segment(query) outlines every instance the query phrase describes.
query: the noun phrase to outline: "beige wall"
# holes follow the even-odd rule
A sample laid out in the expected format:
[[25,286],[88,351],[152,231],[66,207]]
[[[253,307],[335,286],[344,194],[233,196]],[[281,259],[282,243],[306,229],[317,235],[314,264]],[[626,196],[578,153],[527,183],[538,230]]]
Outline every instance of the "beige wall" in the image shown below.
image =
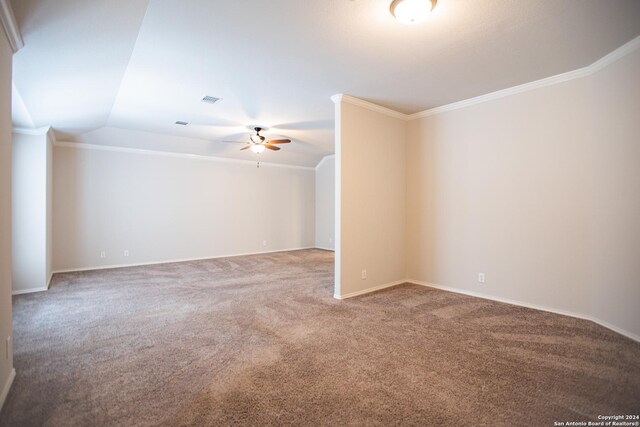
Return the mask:
[[[458,288],[578,313],[588,312],[590,303],[588,262],[589,216],[590,127],[590,104],[587,80],[580,79],[409,122],[407,182],[408,186],[408,278],[439,285]],[[485,273],[486,283],[478,283],[478,273]]]
[[[314,247],[314,169],[284,167],[262,164],[258,170],[256,164],[168,155],[108,151],[55,145],[54,150],[53,206],[54,234],[54,270],[81,269],[114,265],[135,264]],[[99,257],[102,251],[106,252],[107,258]],[[124,250],[129,250],[129,257],[124,256]]]
[[4,33],[0,30],[0,73],[0,407],[2,403],[3,392],[7,391],[8,384],[13,368],[12,350],[6,351],[7,339],[12,335],[11,258],[11,165],[12,157],[11,91],[12,51]]
[[[336,121],[336,168],[341,168],[336,177],[336,190],[339,198],[340,220],[335,224],[340,234],[340,247],[336,246],[336,256],[339,260],[336,281],[336,297],[345,297],[358,292],[405,279],[405,237],[406,225],[405,186],[405,160],[406,121],[347,102],[343,99],[337,109],[339,116]],[[361,270],[367,270],[367,280],[361,280]]]
[[12,193],[12,272],[13,277],[12,286],[14,293],[20,293],[47,290],[51,273],[51,184],[50,175],[52,171],[52,150],[51,141],[47,133],[37,134],[13,133]]
[[640,48],[634,52],[590,77],[594,104],[593,126],[594,132],[590,188],[591,198],[591,242],[590,275],[592,287],[592,312],[595,317],[640,336],[640,234],[640,78]]
[[[408,123],[407,204],[408,208],[407,273],[409,279],[596,318],[640,337],[640,312],[636,309],[640,296],[640,168],[637,163],[640,158],[640,88],[637,77],[640,73],[640,49],[592,75],[412,121]],[[486,274],[486,284],[477,283],[479,272]]]
[[315,236],[316,247],[324,249],[334,250],[335,220],[335,157],[332,155],[324,158],[316,167],[315,184],[316,193]]

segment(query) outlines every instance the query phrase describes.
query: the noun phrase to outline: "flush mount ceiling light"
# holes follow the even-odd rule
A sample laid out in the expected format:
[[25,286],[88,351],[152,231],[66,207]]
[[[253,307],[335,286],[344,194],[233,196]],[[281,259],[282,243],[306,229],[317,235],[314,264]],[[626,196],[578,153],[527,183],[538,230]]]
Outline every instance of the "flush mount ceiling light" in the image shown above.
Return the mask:
[[391,3],[390,10],[392,15],[401,23],[409,25],[418,23],[424,20],[434,8],[438,0],[395,0]]

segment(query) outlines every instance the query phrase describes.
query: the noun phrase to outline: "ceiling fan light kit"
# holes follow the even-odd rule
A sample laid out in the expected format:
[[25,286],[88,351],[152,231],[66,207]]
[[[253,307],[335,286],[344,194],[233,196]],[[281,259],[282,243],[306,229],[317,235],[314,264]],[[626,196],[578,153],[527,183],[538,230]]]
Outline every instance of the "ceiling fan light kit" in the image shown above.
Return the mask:
[[436,6],[437,0],[394,0],[390,6],[390,13],[400,22],[407,25],[411,25],[416,24],[424,20]]
[[[259,134],[264,129],[260,127],[254,127],[255,134],[249,135],[249,142],[243,142],[246,146],[240,149],[241,151],[249,149],[257,155],[263,152],[267,149],[274,151],[279,151],[280,147],[276,146],[276,144],[286,144],[292,141],[288,139],[266,140],[267,138]],[[236,141],[225,141],[223,142],[240,143]],[[259,168],[259,160],[257,165]]]
[[262,153],[265,149],[266,148],[264,145],[258,144],[254,144],[250,146],[251,151],[252,151],[257,154],[258,154]]

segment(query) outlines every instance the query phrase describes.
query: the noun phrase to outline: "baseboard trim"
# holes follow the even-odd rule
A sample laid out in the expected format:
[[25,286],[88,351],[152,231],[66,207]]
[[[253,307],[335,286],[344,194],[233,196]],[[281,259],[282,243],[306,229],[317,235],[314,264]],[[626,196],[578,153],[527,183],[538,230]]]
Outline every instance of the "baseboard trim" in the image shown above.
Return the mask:
[[638,335],[618,327],[609,323],[596,318],[592,318],[588,319],[595,323],[600,325],[600,326],[604,327],[638,342],[640,342],[640,335]]
[[406,283],[406,279],[387,283],[373,287],[353,292],[345,294],[334,294],[334,298],[341,300],[361,295],[366,294],[384,289]]
[[427,282],[411,279],[407,279],[407,282],[418,285],[437,289],[455,293],[462,294],[479,298],[520,306],[567,316],[588,320],[592,320],[591,316],[588,316],[573,312],[561,310],[539,305],[490,295],[472,291],[434,284]]
[[46,287],[31,288],[27,289],[19,290],[12,290],[12,295],[17,295],[33,293],[47,291],[50,287],[54,273],[52,272],[49,277],[47,282]]
[[37,288],[31,288],[18,290],[14,290],[12,291],[12,295],[19,295],[47,291],[49,287],[39,287]]
[[286,249],[280,249],[268,251],[228,254],[193,258],[171,259],[167,260],[125,264],[115,264],[103,266],[99,266],[83,267],[66,269],[54,270],[53,273],[54,274],[89,271],[110,269],[154,265],[174,263],[207,260],[212,259],[227,258],[243,256],[267,254],[273,253],[297,251],[302,250],[315,249],[315,246],[311,246],[307,247],[302,247]]
[[327,251],[335,252],[335,249],[331,248],[328,248],[320,246],[315,246],[316,249],[319,249]]
[[404,282],[418,285],[460,294],[499,302],[538,310],[576,318],[591,321],[615,332],[625,336],[637,342],[640,342],[640,336],[603,321],[592,316],[582,314],[524,302],[485,294],[477,292],[445,286],[430,283],[413,279],[408,279]]
[[0,410],[1,410],[4,404],[9,392],[16,375],[16,373],[15,369],[12,369],[0,395]]

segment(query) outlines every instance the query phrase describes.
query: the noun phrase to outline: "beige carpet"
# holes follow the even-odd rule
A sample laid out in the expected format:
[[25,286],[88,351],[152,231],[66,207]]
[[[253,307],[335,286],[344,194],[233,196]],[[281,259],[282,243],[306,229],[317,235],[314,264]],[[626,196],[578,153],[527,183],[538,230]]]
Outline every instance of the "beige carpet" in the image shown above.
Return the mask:
[[37,425],[309,425],[553,425],[554,421],[593,421],[599,415],[640,413],[640,344],[590,322],[407,284],[345,301],[333,300],[333,254],[318,249],[283,253],[57,275],[49,292],[14,297],[15,364],[18,375],[0,416],[0,425],[24,426]]

